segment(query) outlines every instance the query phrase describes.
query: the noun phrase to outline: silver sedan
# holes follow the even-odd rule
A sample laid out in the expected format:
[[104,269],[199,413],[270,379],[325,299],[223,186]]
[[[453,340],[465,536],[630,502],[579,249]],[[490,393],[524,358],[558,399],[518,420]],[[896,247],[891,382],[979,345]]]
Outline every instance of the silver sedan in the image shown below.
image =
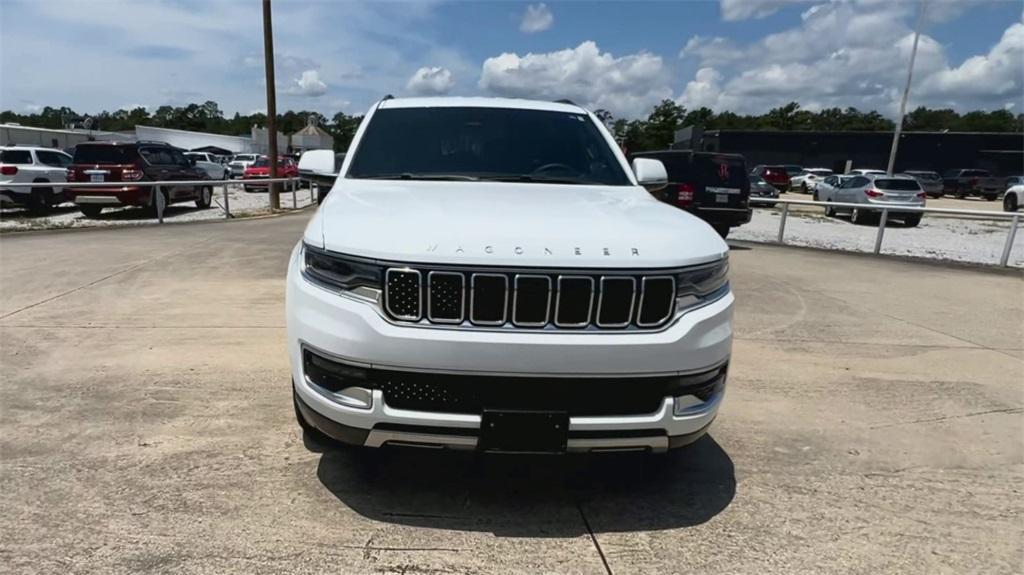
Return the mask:
[[[890,176],[883,174],[856,175],[847,180],[830,194],[826,201],[884,207],[925,207],[926,195],[917,180],[908,176]],[[826,215],[833,216],[840,212],[848,212],[853,223],[857,224],[877,221],[881,210],[854,208],[826,208]],[[922,215],[918,212],[890,211],[888,218],[893,219],[901,219],[906,226],[913,227],[919,225]]]

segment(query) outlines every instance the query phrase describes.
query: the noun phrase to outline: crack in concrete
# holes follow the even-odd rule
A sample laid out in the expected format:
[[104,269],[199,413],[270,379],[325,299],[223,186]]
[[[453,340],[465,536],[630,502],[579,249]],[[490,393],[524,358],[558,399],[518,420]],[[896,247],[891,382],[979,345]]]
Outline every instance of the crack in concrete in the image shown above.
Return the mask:
[[939,422],[954,419],[958,419],[998,413],[1013,414],[1017,414],[1024,413],[1024,408],[1003,408],[971,413],[938,417],[934,418],[924,419],[902,422],[891,423],[872,426],[868,429],[877,429],[914,424]]

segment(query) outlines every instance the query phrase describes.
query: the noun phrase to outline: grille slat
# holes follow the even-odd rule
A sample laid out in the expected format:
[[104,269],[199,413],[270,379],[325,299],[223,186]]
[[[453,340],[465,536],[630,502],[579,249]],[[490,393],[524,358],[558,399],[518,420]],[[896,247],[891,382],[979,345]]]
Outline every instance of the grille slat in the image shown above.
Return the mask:
[[385,276],[385,310],[392,318],[402,321],[471,326],[534,328],[593,329],[655,328],[664,324],[674,312],[676,286],[674,278],[668,275],[650,276],[638,274],[603,275],[546,273],[486,272],[389,268]]

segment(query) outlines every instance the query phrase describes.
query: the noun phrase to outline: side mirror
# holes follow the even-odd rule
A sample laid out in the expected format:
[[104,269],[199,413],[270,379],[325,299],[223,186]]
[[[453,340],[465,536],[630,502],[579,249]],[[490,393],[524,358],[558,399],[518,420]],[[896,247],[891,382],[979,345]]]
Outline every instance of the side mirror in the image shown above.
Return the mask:
[[335,162],[335,153],[331,150],[310,150],[303,153],[300,158],[298,164],[298,169],[303,172],[308,172],[326,175],[334,175],[338,173]]
[[663,163],[658,160],[647,158],[635,158],[632,163],[633,170],[639,185],[643,186],[649,192],[654,192],[662,189],[666,187],[668,183],[667,173]]

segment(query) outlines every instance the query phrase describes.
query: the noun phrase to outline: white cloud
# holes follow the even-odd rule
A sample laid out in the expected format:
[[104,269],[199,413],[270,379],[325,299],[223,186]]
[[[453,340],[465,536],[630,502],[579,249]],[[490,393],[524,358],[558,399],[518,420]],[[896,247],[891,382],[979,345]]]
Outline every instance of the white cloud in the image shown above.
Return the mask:
[[289,94],[310,97],[320,97],[327,93],[328,89],[328,85],[320,79],[318,70],[313,69],[303,71],[300,77],[296,79],[288,91]]
[[721,88],[720,83],[723,77],[721,73],[710,67],[706,67],[698,70],[693,81],[688,82],[679,100],[680,104],[689,109],[697,109],[703,107],[715,108],[718,103],[718,99],[721,95]]
[[554,16],[550,9],[543,2],[535,5],[528,5],[524,14],[519,28],[521,32],[528,33],[534,33],[544,31],[550,29],[554,22]]
[[29,113],[37,113],[41,111],[45,107],[39,104],[29,103],[24,106],[24,110]]
[[454,87],[455,83],[452,73],[447,68],[437,67],[422,67],[415,72],[409,79],[406,85],[406,89],[410,92],[416,95],[441,95],[446,94]]
[[643,52],[616,57],[609,53],[602,53],[594,42],[588,40],[575,48],[540,54],[527,53],[524,57],[514,53],[505,53],[484,61],[479,82],[480,88],[495,95],[553,100],[568,98],[591,109],[605,108],[618,116],[633,117],[648,113],[650,107],[662,99],[671,97],[670,72],[659,56]]
[[789,5],[811,2],[815,0],[720,0],[720,9],[722,18],[727,21],[739,21],[753,18],[757,19],[766,17]]
[[[895,116],[905,79],[913,38],[911,27],[916,15],[917,4],[876,0],[842,0],[819,4],[803,12],[800,23],[744,45],[725,38],[692,37],[682,49],[679,56],[696,61],[699,70],[678,98],[686,106],[704,105],[720,111],[729,110],[744,113],[759,113],[794,100],[809,109],[853,106]],[[945,48],[925,33],[921,35],[909,105],[946,106],[962,109],[1002,107],[1009,97],[1023,94],[1024,24],[1012,25],[988,54],[972,57],[957,67],[949,64]],[[938,0],[934,18],[947,18],[959,8]],[[731,10],[741,5],[722,0],[723,14],[728,4]],[[748,18],[757,15],[747,2]],[[760,2],[758,10],[768,10]]]

